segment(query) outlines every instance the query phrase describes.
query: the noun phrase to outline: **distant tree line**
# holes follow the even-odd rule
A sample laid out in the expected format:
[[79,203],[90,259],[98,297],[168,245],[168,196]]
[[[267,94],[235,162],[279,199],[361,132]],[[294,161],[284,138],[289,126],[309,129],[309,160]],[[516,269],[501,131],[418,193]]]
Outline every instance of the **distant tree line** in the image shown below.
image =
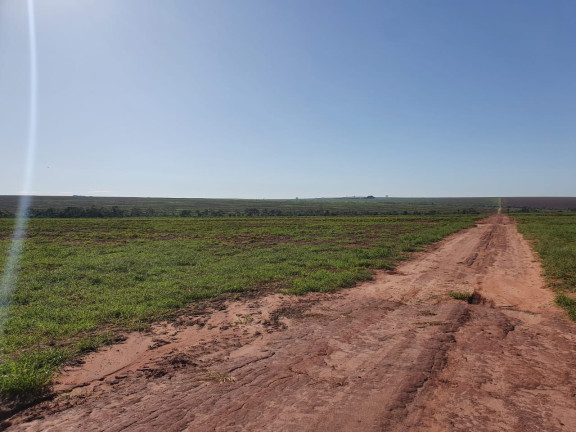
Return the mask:
[[480,213],[477,209],[473,208],[465,208],[463,209],[458,209],[458,214],[480,214]]
[[[198,218],[207,217],[266,217],[299,216],[356,216],[403,215],[432,215],[446,213],[471,214],[479,214],[480,212],[474,208],[452,209],[443,212],[434,209],[428,210],[384,210],[350,209],[346,208],[336,209],[314,208],[299,208],[277,209],[251,207],[239,209],[204,209],[146,208],[134,207],[129,209],[116,206],[104,207],[84,207],[70,206],[61,208],[50,207],[46,208],[31,208],[28,213],[29,218],[114,218],[137,217],[194,217]],[[14,213],[0,209],[0,218],[14,217]]]
[[105,207],[82,207],[68,206],[70,207],[58,208],[51,207],[45,208],[31,208],[29,211],[29,218],[111,218],[134,217],[150,217],[159,215],[156,209],[152,208],[143,209],[136,207],[129,209],[124,209],[117,206]]
[[550,209],[546,208],[540,208],[524,206],[520,208],[515,208],[507,207],[505,210],[506,213],[512,213],[516,212],[525,213],[551,212],[565,211],[572,212],[576,212],[576,208],[557,209],[555,208]]
[[[143,208],[138,207],[124,208],[118,206],[98,207],[94,206],[88,207],[71,206],[60,208],[51,207],[45,208],[31,208],[28,213],[29,218],[114,218],[137,217],[183,217],[187,218],[228,217],[255,217],[332,216],[374,216],[397,215],[425,215],[448,214],[481,214],[477,208],[447,208],[442,210],[430,209],[425,210],[421,209],[373,210],[358,208],[344,208],[328,209],[319,207],[313,208],[259,208],[253,207],[234,209],[179,209],[175,207],[151,208],[153,207]],[[515,208],[505,207],[504,212],[519,212],[523,213],[545,211],[547,210],[527,207]],[[14,218],[15,214],[9,211],[0,209],[0,218]],[[576,211],[576,209],[566,209],[565,211]]]

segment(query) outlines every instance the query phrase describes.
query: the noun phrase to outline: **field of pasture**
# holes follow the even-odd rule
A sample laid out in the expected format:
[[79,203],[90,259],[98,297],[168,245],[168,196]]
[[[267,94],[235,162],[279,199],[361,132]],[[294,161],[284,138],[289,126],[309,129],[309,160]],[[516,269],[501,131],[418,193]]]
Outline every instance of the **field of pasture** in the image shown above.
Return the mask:
[[535,249],[541,257],[545,275],[549,283],[556,289],[557,295],[556,302],[566,308],[571,318],[576,321],[576,214],[570,213],[563,214],[538,214],[516,215],[515,218],[519,221],[518,230],[533,243]]
[[[404,198],[367,196],[363,197],[271,199],[237,199],[110,197],[68,196],[33,196],[31,202],[31,216],[35,218],[46,217],[76,218],[81,217],[139,217],[144,216],[183,217],[302,216],[331,216],[447,214],[463,213],[474,214],[494,212],[498,205],[498,198]],[[18,208],[19,196],[0,196],[0,218],[14,215]]]

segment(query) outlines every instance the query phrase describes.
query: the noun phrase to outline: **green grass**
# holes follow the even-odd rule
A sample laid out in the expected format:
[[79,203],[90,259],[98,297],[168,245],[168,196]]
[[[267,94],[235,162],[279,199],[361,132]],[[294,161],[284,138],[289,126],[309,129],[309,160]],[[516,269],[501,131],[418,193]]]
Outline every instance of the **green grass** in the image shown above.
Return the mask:
[[[8,312],[5,329],[0,345],[0,391],[6,398],[45,391],[59,365],[78,355],[114,340],[121,332],[146,328],[151,322],[170,316],[180,308],[193,302],[227,293],[272,290],[297,294],[313,291],[329,292],[371,278],[374,269],[390,269],[409,252],[473,224],[474,216],[443,216],[353,217],[329,218],[228,218],[188,219],[184,218],[114,219],[37,219],[31,221],[19,280]],[[5,258],[12,231],[12,220],[0,220],[0,267]]]
[[567,310],[571,318],[576,321],[576,302],[571,296],[576,290],[576,214],[565,213],[567,214],[535,214],[514,216],[519,222],[518,229],[527,238],[533,242],[535,248],[542,260],[545,276],[557,292],[556,302]]
[[18,397],[23,395],[30,396],[38,395],[46,390],[50,383],[57,367],[70,358],[71,350],[59,349],[50,349],[39,351],[25,352],[16,358],[6,358],[0,365],[0,371],[1,389],[4,396],[11,397]]
[[569,316],[572,320],[576,321],[576,300],[567,296],[566,294],[562,293],[558,293],[556,300],[557,304],[562,307],[566,309],[569,315]]
[[453,291],[448,294],[451,296],[451,297],[457,300],[463,300],[467,301],[472,297],[472,293],[464,292],[455,292]]

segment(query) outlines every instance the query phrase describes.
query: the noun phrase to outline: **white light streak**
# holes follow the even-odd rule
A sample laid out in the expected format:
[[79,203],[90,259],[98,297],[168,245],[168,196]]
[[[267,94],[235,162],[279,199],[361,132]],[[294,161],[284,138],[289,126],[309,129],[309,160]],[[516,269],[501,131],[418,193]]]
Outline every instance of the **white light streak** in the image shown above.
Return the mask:
[[13,292],[18,279],[21,257],[23,252],[28,223],[28,214],[31,198],[37,139],[37,68],[36,35],[34,4],[34,0],[27,0],[29,37],[30,71],[29,127],[28,134],[26,164],[23,185],[23,193],[20,198],[16,216],[16,221],[11,244],[0,284],[0,337],[4,331],[4,326],[11,302]]

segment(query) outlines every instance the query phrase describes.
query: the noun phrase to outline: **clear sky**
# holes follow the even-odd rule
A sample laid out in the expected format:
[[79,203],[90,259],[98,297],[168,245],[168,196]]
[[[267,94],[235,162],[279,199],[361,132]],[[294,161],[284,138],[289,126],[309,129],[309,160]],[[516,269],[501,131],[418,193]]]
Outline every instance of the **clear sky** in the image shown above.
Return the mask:
[[[35,0],[38,44],[38,143],[33,193],[46,195],[59,194],[130,196],[277,198],[361,195],[389,196],[576,196],[576,1],[564,0],[396,0],[276,0]],[[26,1],[0,0],[0,195],[21,193],[25,168],[29,94],[29,50]]]

